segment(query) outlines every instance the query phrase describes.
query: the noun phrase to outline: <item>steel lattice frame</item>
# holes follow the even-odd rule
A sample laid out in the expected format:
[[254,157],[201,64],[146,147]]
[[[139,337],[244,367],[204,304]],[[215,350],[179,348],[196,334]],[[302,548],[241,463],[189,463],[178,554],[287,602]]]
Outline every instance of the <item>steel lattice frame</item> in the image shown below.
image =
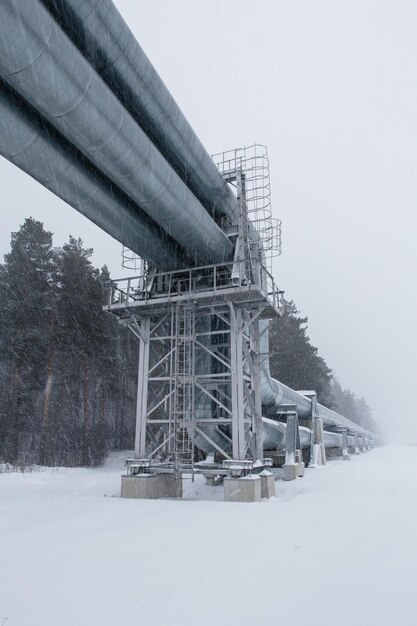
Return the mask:
[[248,457],[262,460],[262,428],[259,371],[259,319],[265,307],[258,305],[252,309],[230,301],[199,305],[187,300],[167,307],[165,311],[149,315],[133,312],[123,321],[139,339],[139,361],[135,453],[137,457],[173,463],[176,468],[193,469],[196,448],[215,450],[220,460],[227,459],[241,460]]
[[227,173],[229,181],[235,181],[239,210],[238,223],[230,226],[230,236],[235,246],[234,262],[173,272],[158,273],[149,269],[143,276],[123,281],[125,288],[121,287],[121,281],[112,281],[107,309],[120,316],[122,320],[139,339],[139,361],[135,451],[136,458],[151,460],[153,464],[168,464],[176,470],[193,472],[197,449],[214,455],[219,463],[225,460],[263,460],[261,387],[260,382],[260,343],[259,320],[280,314],[283,300],[264,264],[262,248],[248,219],[245,172],[239,169]]

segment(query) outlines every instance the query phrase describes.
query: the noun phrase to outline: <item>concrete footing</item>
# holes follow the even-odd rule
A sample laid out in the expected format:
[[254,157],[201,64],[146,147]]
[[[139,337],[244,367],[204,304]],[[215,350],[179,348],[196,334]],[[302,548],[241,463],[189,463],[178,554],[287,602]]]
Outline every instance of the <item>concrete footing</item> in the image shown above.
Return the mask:
[[298,463],[294,463],[292,464],[284,464],[282,467],[284,472],[283,476],[283,480],[286,481],[294,480],[297,478],[298,474]]
[[224,501],[233,502],[260,502],[262,497],[261,478],[259,475],[250,475],[240,478],[226,477],[224,480]]
[[261,497],[266,498],[275,497],[276,493],[275,488],[275,482],[273,473],[267,470],[263,470],[259,475],[261,479]]
[[305,470],[305,463],[301,461],[301,462],[298,463],[297,476],[301,478],[304,476]]
[[182,498],[183,493],[182,484],[182,475],[179,473],[171,474],[139,474],[127,476],[122,476],[121,489],[121,498],[151,499],[168,498]]
[[208,486],[213,487],[221,485],[223,483],[223,479],[224,477],[220,475],[216,475],[214,476],[212,475],[208,476],[203,474],[205,478],[205,484]]

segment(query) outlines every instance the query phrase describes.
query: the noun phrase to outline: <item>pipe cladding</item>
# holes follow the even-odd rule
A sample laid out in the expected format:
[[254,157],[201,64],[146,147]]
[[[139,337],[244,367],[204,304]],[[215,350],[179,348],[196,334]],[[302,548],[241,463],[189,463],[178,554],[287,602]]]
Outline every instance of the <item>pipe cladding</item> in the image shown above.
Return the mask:
[[217,168],[141,47],[111,0],[42,0],[43,3],[126,108],[166,159],[210,214],[217,219],[221,214],[236,219],[238,209],[235,197],[219,173]]
[[106,232],[134,251],[141,252],[149,262],[160,267],[170,267],[184,263],[180,249],[167,237],[162,237],[158,226],[136,207],[133,202],[98,171],[70,144],[66,141],[26,103],[2,81],[0,81],[0,154],[27,173]]
[[0,75],[28,101],[74,145],[131,198],[190,254],[196,264],[212,263],[230,260],[233,252],[231,243],[223,232],[99,76],[57,24],[39,0],[3,0],[0,4]]
[[[0,73],[4,80],[34,107],[59,133],[54,130],[21,101],[15,106],[17,96],[3,85],[0,95],[0,152],[128,247],[157,267],[164,269],[181,267],[185,260],[180,245],[189,256],[188,261],[197,265],[231,260],[233,252],[231,243],[216,222],[222,215],[236,222],[238,202],[111,0],[3,0],[0,4]],[[295,404],[300,418],[311,419],[312,405],[310,399],[273,379],[270,374],[267,322],[261,321],[261,394],[264,408]],[[326,425],[363,433],[365,429],[319,404],[318,413]],[[285,439],[285,425],[264,418],[264,443],[281,448]],[[341,443],[338,433],[326,433],[327,445]],[[306,446],[310,439],[309,429],[301,429],[300,434]],[[258,240],[259,236],[251,226],[251,238]],[[213,431],[210,438],[222,435]]]
[[[298,416],[303,419],[311,419],[312,408],[310,399],[298,392],[293,390],[282,383],[272,378],[270,373],[269,358],[269,339],[268,326],[269,322],[266,320],[260,320],[260,341],[261,363],[261,393],[263,406],[270,407],[284,405],[295,405],[297,410]],[[323,419],[326,425],[344,428],[354,432],[367,432],[363,428],[339,414],[327,408],[320,404],[317,404],[318,417]]]

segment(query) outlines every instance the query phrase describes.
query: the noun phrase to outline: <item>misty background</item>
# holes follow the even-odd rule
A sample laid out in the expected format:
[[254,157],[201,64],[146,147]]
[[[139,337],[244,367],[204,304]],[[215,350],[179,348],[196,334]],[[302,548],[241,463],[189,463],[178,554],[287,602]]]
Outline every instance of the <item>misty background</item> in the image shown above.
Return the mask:
[[[179,0],[173,4],[165,0],[115,0],[115,3],[207,149],[211,153],[258,142],[268,145],[270,159],[273,215],[283,220],[283,255],[273,263],[276,282],[309,318],[308,334],[343,386],[366,397],[388,438],[417,441],[417,410],[413,404],[417,375],[417,298],[415,285],[417,218],[415,207],[417,192],[417,4],[411,0],[334,0],[258,0],[257,4],[244,0]],[[4,159],[0,159],[1,210],[0,217],[0,255],[9,251],[10,236],[29,215],[44,222],[45,228],[54,232],[56,245],[64,243],[70,234],[82,237],[86,246],[95,248],[94,265],[107,264],[114,279],[121,274],[121,245]]]

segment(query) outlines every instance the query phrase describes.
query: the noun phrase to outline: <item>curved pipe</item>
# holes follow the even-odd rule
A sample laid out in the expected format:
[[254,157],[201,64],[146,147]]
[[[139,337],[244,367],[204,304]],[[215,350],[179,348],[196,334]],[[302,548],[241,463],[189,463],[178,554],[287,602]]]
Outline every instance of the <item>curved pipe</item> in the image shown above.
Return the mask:
[[212,216],[226,215],[233,220],[237,214],[237,204],[236,199],[160,77],[111,0],[41,0],[89,62],[96,70],[177,173]]
[[260,320],[260,343],[261,365],[261,393],[263,406],[270,407],[284,405],[296,405],[299,418],[311,418],[311,401],[307,398],[271,377],[269,363],[269,337],[268,328],[269,322],[266,320]]
[[150,263],[163,267],[181,266],[182,253],[175,243],[160,235],[160,229],[127,198],[66,142],[4,83],[0,80],[0,154],[27,173],[109,234],[134,251],[141,251]]
[[0,75],[103,172],[131,198],[190,254],[196,264],[214,263],[230,260],[233,253],[232,245],[227,237],[133,119],[111,91],[65,34],[38,0],[3,0],[0,4]]
[[[261,386],[262,404],[267,407],[286,405],[295,405],[297,410],[298,416],[303,419],[311,419],[312,415],[312,405],[310,399],[295,391],[271,377],[269,365],[269,341],[268,326],[269,322],[266,320],[260,320],[260,342],[261,364]],[[317,404],[318,417],[323,419],[324,424],[337,427],[346,428],[350,431],[365,433],[365,429],[337,413],[320,404]]]
[[[264,408],[291,405],[295,406],[299,417],[303,419],[312,420],[312,405],[311,400],[271,377],[269,366],[269,353],[268,320],[260,320],[260,340],[261,368],[260,377],[262,404]],[[199,427],[203,434],[196,435],[194,442],[197,447],[208,454],[214,454],[218,448],[225,450],[230,455],[232,451],[230,436],[228,441],[216,426],[214,419],[212,424]],[[263,417],[263,450],[285,451],[286,423]],[[366,432],[363,428],[322,405],[317,404],[318,415],[327,427],[340,427],[347,428],[349,432]],[[342,435],[336,432],[324,430],[323,435],[325,448],[342,448]],[[301,448],[309,447],[311,440],[311,429],[304,427],[299,427]],[[212,445],[205,437],[204,434],[216,444]]]

